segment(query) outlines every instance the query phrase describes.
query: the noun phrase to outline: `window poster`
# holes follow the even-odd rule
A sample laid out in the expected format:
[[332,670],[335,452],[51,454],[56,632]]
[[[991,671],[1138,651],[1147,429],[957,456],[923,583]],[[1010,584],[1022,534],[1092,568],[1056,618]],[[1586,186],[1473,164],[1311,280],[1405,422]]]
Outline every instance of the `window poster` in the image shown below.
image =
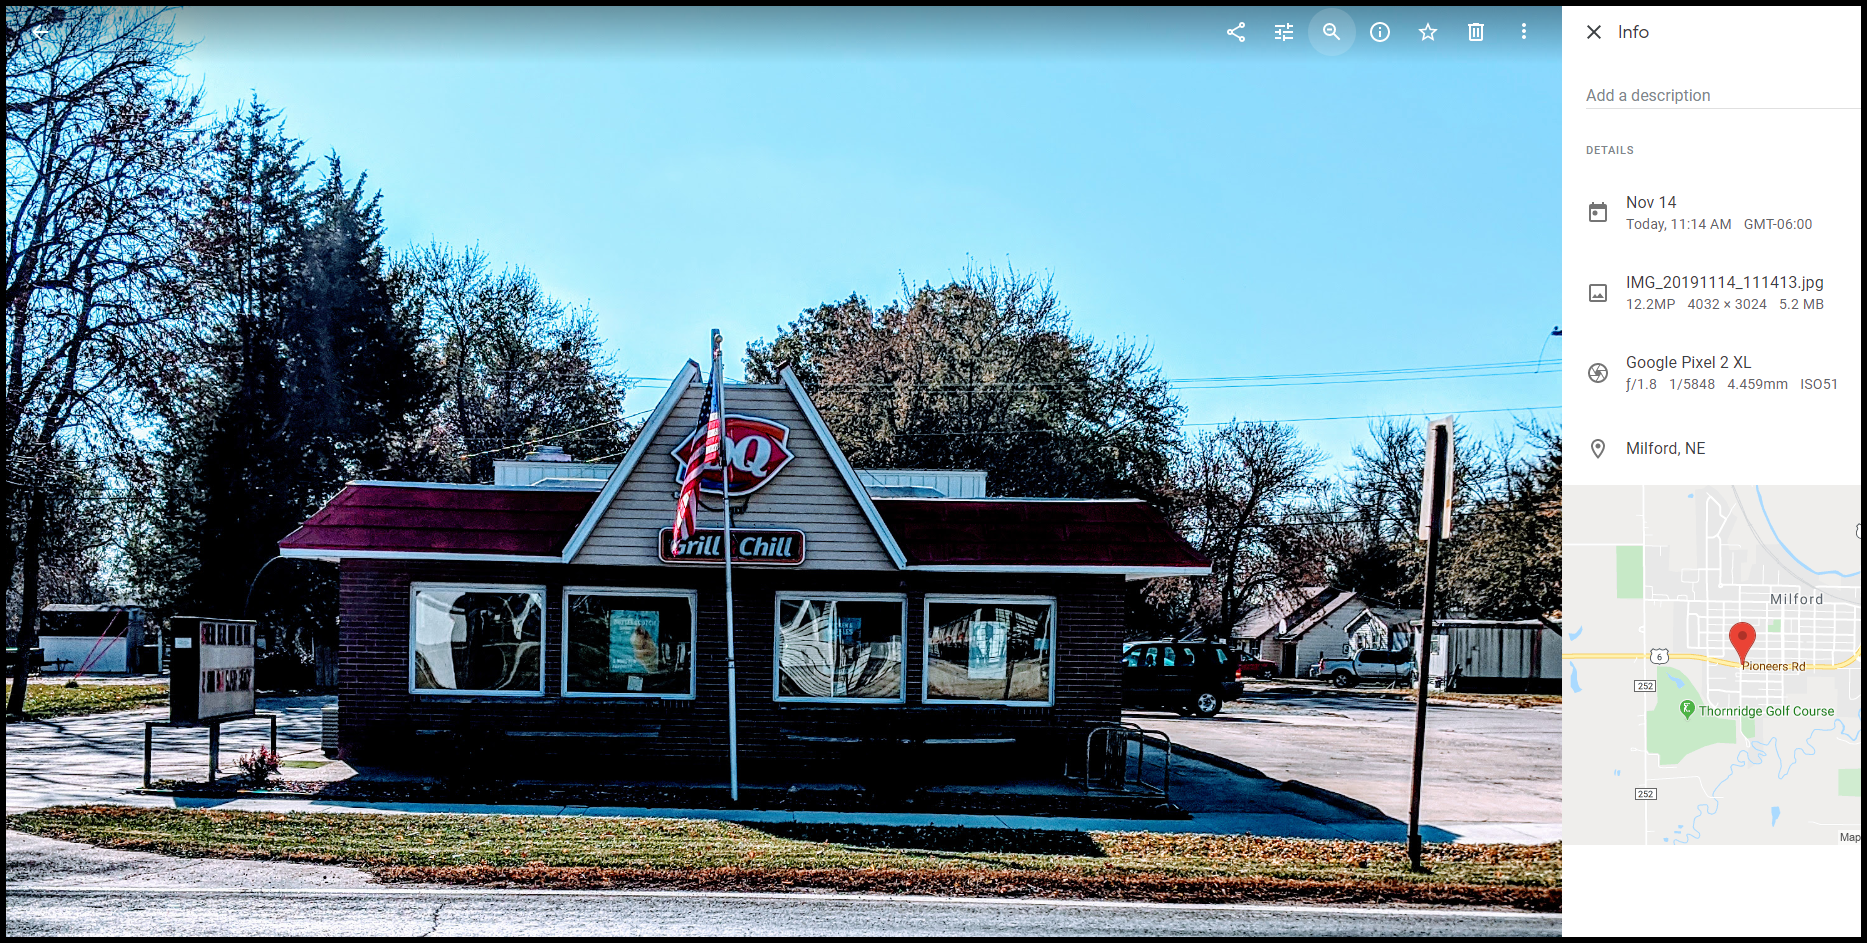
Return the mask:
[[858,617],[845,617],[837,618],[838,638],[839,644],[846,647],[852,647],[862,643],[862,619]]
[[610,648],[609,659],[611,672],[615,674],[653,674],[659,670],[660,656],[660,612],[651,610],[631,610],[619,609],[609,612]]
[[1009,624],[1002,621],[983,622],[975,621],[969,627],[968,679],[1004,679],[1006,667],[1006,648]]

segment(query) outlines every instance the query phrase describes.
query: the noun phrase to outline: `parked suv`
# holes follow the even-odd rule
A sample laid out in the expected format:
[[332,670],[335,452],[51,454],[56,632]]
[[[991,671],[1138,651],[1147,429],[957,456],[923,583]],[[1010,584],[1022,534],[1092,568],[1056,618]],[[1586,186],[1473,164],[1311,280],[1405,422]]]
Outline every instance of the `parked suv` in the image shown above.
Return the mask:
[[1242,695],[1242,685],[1235,680],[1235,660],[1224,644],[1163,640],[1130,643],[1125,647],[1123,661],[1124,705],[1131,707],[1172,709],[1184,715],[1212,716],[1221,711],[1224,701]]

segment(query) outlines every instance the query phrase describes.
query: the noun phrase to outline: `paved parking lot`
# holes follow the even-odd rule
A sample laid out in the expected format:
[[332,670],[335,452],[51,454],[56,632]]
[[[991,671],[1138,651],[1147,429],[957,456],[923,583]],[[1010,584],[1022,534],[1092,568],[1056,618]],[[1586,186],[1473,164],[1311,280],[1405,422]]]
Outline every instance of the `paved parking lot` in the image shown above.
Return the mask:
[[[1347,696],[1318,697],[1255,697],[1228,703],[1223,713],[1210,719],[1182,718],[1166,712],[1130,711],[1124,717],[1144,727],[1161,729],[1179,743],[1253,767],[1277,780],[1298,780],[1375,806],[1393,818],[1406,821],[1408,813],[1415,708],[1411,702]],[[1422,810],[1423,822],[1561,823],[1561,707],[1514,709],[1429,705]]]

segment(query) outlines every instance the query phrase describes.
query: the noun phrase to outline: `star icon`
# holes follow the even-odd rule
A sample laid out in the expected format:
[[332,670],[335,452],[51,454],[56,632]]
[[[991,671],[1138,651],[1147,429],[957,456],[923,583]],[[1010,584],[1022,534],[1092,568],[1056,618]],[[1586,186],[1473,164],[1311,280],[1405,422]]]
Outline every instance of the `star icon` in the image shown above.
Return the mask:
[[1419,30],[1422,35],[1422,41],[1434,41],[1434,35],[1437,31],[1436,28],[1430,27],[1430,21],[1427,25]]
[[1227,29],[1226,33],[1241,42],[1247,41],[1244,32],[1246,27],[1245,23],[1241,21],[1235,27]]

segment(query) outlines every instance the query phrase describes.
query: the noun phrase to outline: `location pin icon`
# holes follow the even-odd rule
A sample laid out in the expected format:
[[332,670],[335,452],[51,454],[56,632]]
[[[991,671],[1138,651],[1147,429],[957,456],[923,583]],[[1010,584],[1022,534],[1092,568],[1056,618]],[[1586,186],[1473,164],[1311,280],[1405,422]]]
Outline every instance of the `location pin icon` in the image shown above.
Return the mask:
[[1690,700],[1684,700],[1680,705],[1680,710],[1684,717],[1689,720],[1692,715],[1695,711],[1696,706],[1694,702]]
[[1592,441],[1590,446],[1595,456],[1599,459],[1605,453],[1605,442],[1601,439],[1597,438]]
[[1756,638],[1755,628],[1746,622],[1737,622],[1730,629],[1729,638],[1740,659],[1740,665],[1746,663],[1747,655]]

